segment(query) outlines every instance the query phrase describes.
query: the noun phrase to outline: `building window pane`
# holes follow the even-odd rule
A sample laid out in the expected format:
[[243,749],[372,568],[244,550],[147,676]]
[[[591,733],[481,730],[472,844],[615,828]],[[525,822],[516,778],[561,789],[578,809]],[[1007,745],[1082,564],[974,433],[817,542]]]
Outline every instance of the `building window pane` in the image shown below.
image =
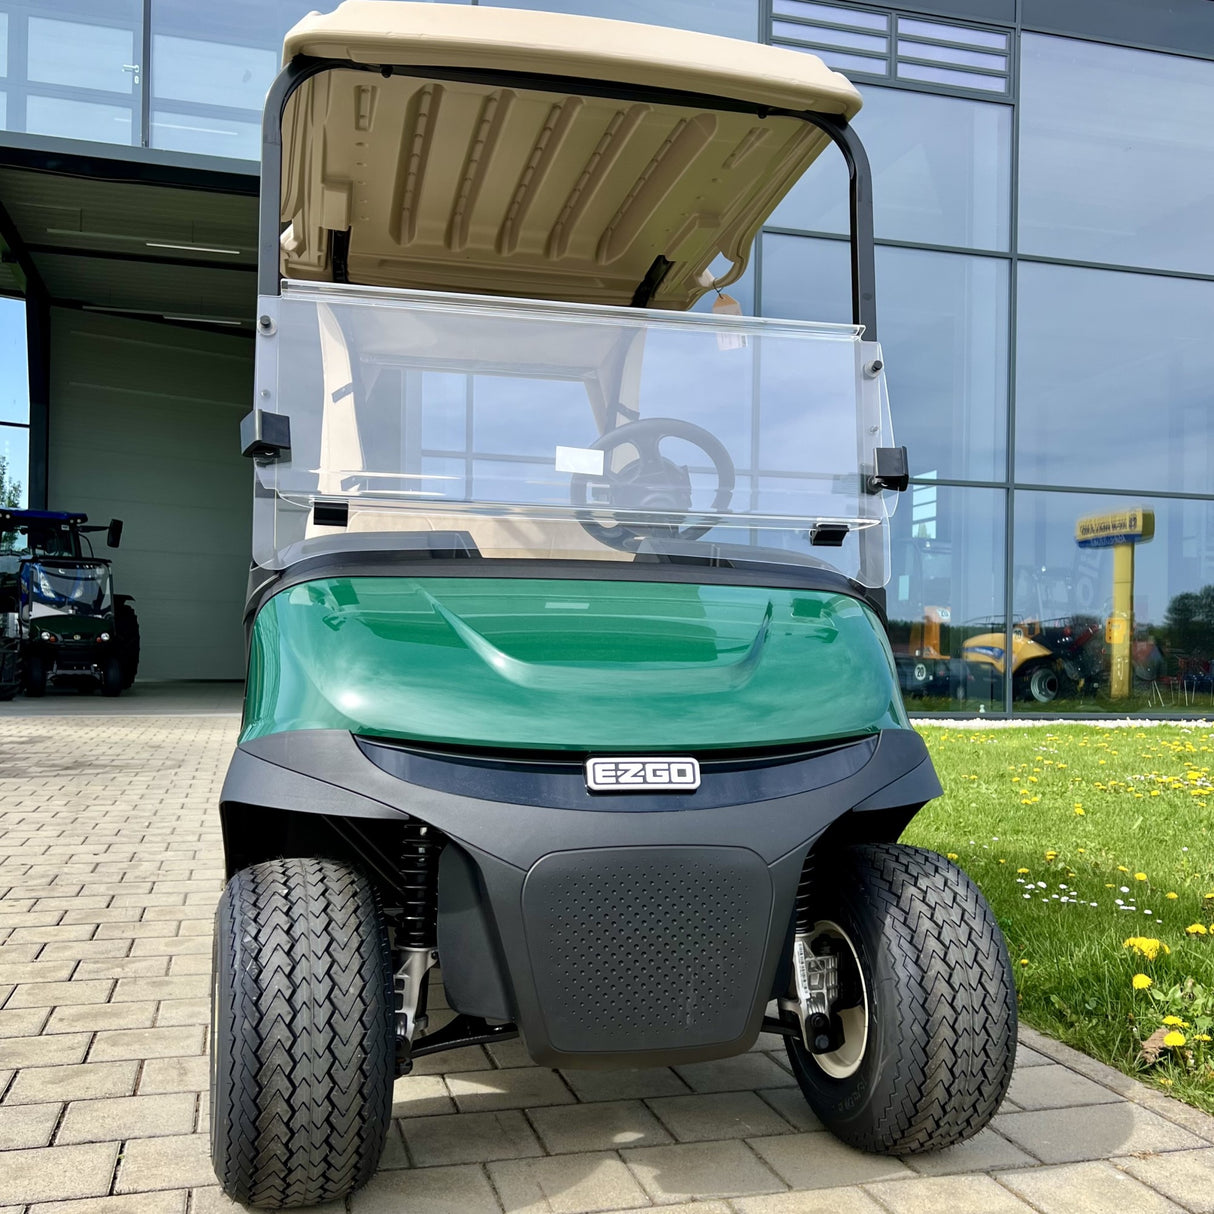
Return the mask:
[[255,121],[242,122],[205,115],[182,113],[157,109],[151,114],[151,145],[156,148],[216,156],[254,160],[260,158],[261,126]]
[[0,298],[0,422],[19,423],[26,424],[29,420],[29,402],[28,389],[25,302],[19,299]]
[[1214,123],[1214,62],[1039,35],[1024,35],[1021,72],[1019,247],[1024,253],[1121,264],[1214,273]]
[[28,59],[27,78],[33,82],[57,84],[75,88],[89,89],[129,95],[134,91],[135,71],[135,39],[133,30],[73,22],[30,17],[28,24]]
[[8,58],[8,38],[9,18],[7,13],[0,12],[0,77],[7,76]]
[[26,109],[26,129],[28,133],[130,145],[133,141],[134,114],[132,108],[36,95],[27,96]]
[[[1006,421],[1008,269],[1004,260],[879,246],[877,253],[878,312],[897,441],[908,446],[912,474],[971,480],[1002,479],[1006,467],[1005,436]],[[814,320],[843,321],[850,320],[849,253],[845,242],[766,234],[762,246],[762,314]]]
[[21,508],[28,506],[29,477],[28,472],[28,428],[22,426],[0,425],[0,507]]
[[501,7],[560,12],[674,27],[753,41],[758,37],[758,0],[497,0]]
[[1007,89],[1007,80],[1002,76],[984,75],[944,68],[939,68],[911,63],[900,60],[897,67],[897,75],[901,78],[962,88],[982,90],[994,93],[1005,93]]
[[791,16],[814,22],[824,22],[836,25],[886,30],[890,19],[884,14],[868,12],[816,3],[806,0],[773,0],[773,13],[778,16]]
[[[865,105],[854,124],[868,152],[874,175],[875,226],[879,238],[993,249],[1008,248],[1011,166],[1011,110],[1008,106],[914,92],[872,87],[864,89]],[[828,153],[821,157],[779,206],[772,219],[773,225],[824,231],[848,231],[847,177],[841,156]]]
[[154,97],[161,100],[174,100],[225,106],[259,111],[278,67],[279,54],[273,50],[198,39],[156,35],[152,41]]
[[997,711],[1003,704],[979,660],[965,661],[966,646],[974,659],[973,638],[981,640],[1004,610],[1005,490],[913,484],[904,496],[891,522],[891,577],[886,590],[890,637],[903,693],[912,712],[966,708],[979,711]]
[[[1093,710],[1107,712],[1209,711],[1214,690],[1214,502],[1088,494],[1018,491],[1015,500],[1013,612],[1013,681],[1016,711]],[[1153,515],[1154,536],[1149,541],[1105,547],[1081,547],[1076,538],[1080,519],[1093,519],[1104,528],[1120,528],[1122,537],[1133,533],[1126,524],[1146,510]],[[1133,575],[1132,586],[1119,594],[1113,582],[1117,565]]]
[[1214,283],[1122,272],[1020,263],[1017,332],[1016,479],[1021,482],[1208,494],[1214,481],[1214,415],[1210,408],[1210,386],[1214,379]]
[[[888,53],[888,40],[885,36],[852,31],[828,30],[793,22],[775,20],[772,24],[772,36],[777,39],[789,39],[824,47],[833,47],[871,52],[884,58]],[[886,65],[882,62],[874,64],[872,69],[884,74]],[[830,53],[824,49],[823,54]]]
[[1007,59],[1006,55],[935,46],[923,43],[899,39],[896,47],[900,58],[925,59],[937,62],[968,67],[984,68],[1001,73],[1007,71]]
[[929,39],[936,42],[950,42],[1002,51],[1007,49],[1008,34],[958,25],[943,24],[899,17],[898,30],[900,35]]

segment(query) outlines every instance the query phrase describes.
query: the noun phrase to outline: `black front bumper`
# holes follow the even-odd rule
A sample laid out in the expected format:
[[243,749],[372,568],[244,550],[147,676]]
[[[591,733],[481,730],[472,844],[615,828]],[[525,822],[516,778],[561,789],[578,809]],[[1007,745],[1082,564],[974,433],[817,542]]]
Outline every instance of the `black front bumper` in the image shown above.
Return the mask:
[[262,808],[339,818],[421,821],[447,835],[438,874],[438,944],[447,999],[458,1012],[516,1022],[532,1059],[546,1066],[644,1066],[696,1061],[743,1052],[752,1045],[790,949],[794,904],[806,853],[827,830],[845,818],[854,838],[890,838],[940,788],[922,740],[910,730],[893,730],[811,754],[703,762],[702,787],[692,794],[588,794],[576,763],[506,763],[430,753],[328,730],[276,734],[246,743],[236,751],[221,798],[228,851],[244,817]]

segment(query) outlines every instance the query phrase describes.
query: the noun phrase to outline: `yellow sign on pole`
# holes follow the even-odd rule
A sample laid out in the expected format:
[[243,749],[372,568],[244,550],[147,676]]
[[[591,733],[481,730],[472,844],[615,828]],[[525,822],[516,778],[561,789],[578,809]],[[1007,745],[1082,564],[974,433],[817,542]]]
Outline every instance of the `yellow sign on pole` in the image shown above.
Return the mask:
[[1152,540],[1155,530],[1155,519],[1153,510],[1131,507],[1123,510],[1085,516],[1077,520],[1075,530],[1076,543],[1083,548],[1113,547],[1112,610],[1106,622],[1105,636],[1110,652],[1110,697],[1114,699],[1128,698],[1131,690],[1132,676],[1131,650],[1134,567],[1134,545]]

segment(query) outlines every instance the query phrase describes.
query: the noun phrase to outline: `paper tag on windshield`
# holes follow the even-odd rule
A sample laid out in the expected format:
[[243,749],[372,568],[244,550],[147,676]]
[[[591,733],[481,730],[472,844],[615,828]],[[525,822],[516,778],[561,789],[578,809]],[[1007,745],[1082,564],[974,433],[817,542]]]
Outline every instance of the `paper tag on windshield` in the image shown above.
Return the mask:
[[[741,306],[737,300],[727,294],[718,293],[718,297],[712,306],[712,312],[717,315],[728,316],[742,316]],[[723,351],[747,348],[747,339],[744,334],[730,333],[718,333],[717,338],[718,348]]]
[[604,469],[604,451],[592,448],[588,449],[562,446],[558,445],[555,450],[555,471],[601,477]]

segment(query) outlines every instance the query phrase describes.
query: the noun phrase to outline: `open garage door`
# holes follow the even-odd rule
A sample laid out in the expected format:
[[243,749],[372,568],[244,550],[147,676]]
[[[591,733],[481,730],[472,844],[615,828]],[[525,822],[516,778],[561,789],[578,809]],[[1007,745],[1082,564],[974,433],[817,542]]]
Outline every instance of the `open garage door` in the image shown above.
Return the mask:
[[108,158],[103,150],[43,140],[40,149],[17,135],[16,146],[0,146],[0,234],[20,287],[46,336],[42,371],[31,366],[31,387],[41,379],[46,402],[41,423],[41,481],[47,492],[31,505],[85,512],[95,522],[119,516],[126,523],[121,548],[113,554],[117,592],[134,595],[144,643],[139,679],[241,679],[245,670],[241,618],[249,558],[251,498],[249,466],[239,455],[238,422],[250,405],[252,389],[257,179],[245,164],[235,173],[231,162],[174,164],[172,156],[123,148],[123,161]]

